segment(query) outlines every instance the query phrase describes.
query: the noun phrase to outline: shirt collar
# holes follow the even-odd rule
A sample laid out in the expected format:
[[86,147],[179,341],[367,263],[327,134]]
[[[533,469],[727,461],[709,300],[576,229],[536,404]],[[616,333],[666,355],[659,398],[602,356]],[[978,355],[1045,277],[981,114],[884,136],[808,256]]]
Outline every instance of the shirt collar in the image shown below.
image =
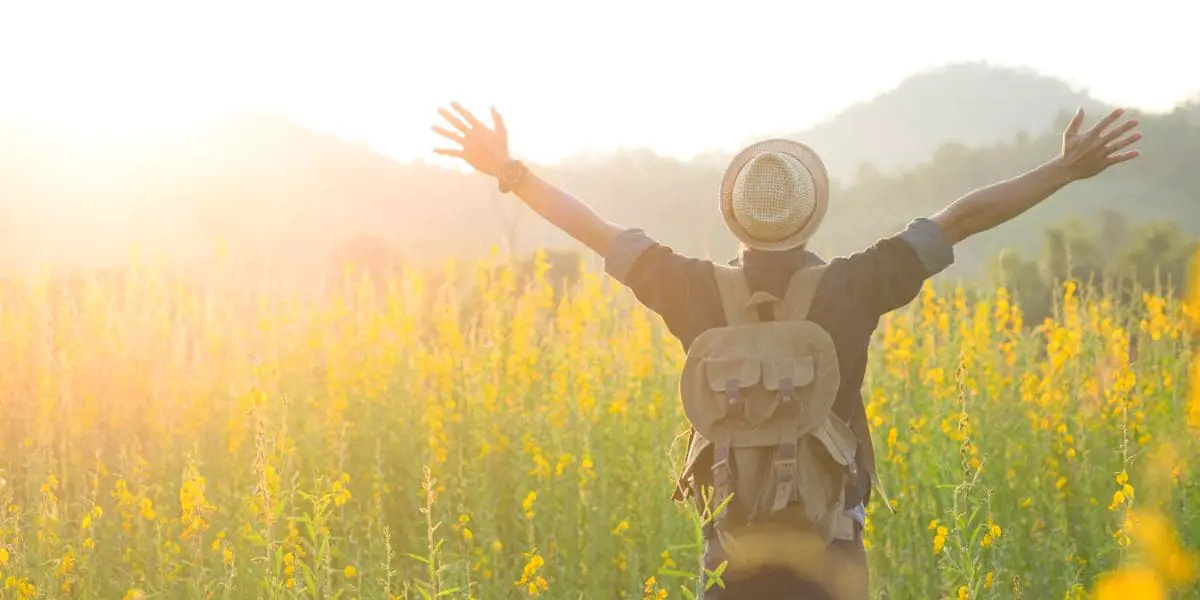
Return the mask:
[[826,264],[824,260],[819,256],[802,247],[784,251],[769,251],[744,248],[729,264],[750,269],[767,269],[784,268],[793,270]]

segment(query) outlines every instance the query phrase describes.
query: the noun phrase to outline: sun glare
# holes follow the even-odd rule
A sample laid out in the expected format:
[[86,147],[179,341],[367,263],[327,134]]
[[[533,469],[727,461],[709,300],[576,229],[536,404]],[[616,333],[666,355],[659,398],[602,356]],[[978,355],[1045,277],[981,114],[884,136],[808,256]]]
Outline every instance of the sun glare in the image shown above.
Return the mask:
[[14,111],[1,120],[20,124],[21,128],[35,132],[41,137],[75,150],[93,150],[112,155],[120,155],[138,151],[170,137],[201,127],[220,115],[217,111],[204,109],[202,105],[184,106],[173,103],[155,104],[138,99],[145,97],[144,89],[128,88],[120,94],[108,94],[100,98],[77,97],[66,93],[57,97],[63,100],[47,102],[30,110]]

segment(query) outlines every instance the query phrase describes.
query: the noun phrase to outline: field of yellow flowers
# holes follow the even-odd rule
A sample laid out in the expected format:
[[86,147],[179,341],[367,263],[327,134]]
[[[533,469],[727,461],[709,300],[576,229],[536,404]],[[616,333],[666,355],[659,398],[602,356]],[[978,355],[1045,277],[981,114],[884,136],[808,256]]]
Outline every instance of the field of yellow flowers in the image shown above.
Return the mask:
[[[671,477],[682,455],[684,423],[674,391],[683,353],[657,320],[611,282],[588,271],[566,292],[555,293],[541,263],[529,285],[518,285],[514,271],[449,265],[448,271],[467,287],[439,288],[413,273],[383,283],[351,276],[332,295],[318,299],[247,289],[216,279],[203,286],[182,286],[143,265],[118,284],[87,281],[67,291],[43,278],[23,278],[0,294],[0,598],[688,598],[697,590],[698,525],[687,508],[670,503]],[[883,479],[895,512],[874,501],[867,534],[877,598],[1196,598],[1194,545],[1200,538],[1200,488],[1192,474],[1200,453],[1200,406],[1189,398],[1192,345],[1184,307],[1151,292],[1120,308],[1108,296],[1086,297],[1067,284],[1055,318],[1030,328],[1000,288],[968,299],[967,291],[926,289],[918,300],[884,320],[865,387]]]

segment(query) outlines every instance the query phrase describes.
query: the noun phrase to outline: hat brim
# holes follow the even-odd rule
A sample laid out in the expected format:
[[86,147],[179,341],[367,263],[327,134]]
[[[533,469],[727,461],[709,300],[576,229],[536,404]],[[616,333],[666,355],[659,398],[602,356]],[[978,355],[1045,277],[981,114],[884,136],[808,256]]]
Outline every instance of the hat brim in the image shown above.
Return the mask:
[[[772,139],[755,143],[745,148],[734,157],[724,174],[720,190],[719,201],[721,213],[728,229],[746,246],[754,249],[774,251],[790,250],[803,245],[812,237],[824,219],[828,203],[829,182],[826,169],[816,152],[804,144],[784,139]],[[792,156],[803,164],[813,178],[815,200],[813,213],[803,228],[786,238],[775,241],[766,241],[754,238],[744,230],[733,215],[732,204],[732,192],[739,173],[754,156],[765,152],[777,152]]]

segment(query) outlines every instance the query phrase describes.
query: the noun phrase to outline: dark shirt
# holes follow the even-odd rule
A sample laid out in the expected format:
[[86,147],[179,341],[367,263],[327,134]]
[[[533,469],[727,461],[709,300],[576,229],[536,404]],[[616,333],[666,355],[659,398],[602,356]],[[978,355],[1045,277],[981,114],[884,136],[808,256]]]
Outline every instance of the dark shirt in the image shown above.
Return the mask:
[[[919,293],[924,281],[953,263],[953,248],[936,224],[927,219],[916,219],[901,233],[882,239],[863,251],[829,261],[813,299],[807,318],[829,332],[837,352],[842,381],[832,410],[850,424],[859,440],[858,458],[860,478],[845,491],[847,508],[868,502],[871,494],[867,471],[874,472],[874,457],[861,390],[866,367],[868,345],[882,315],[909,303]],[[659,314],[686,351],[698,335],[708,329],[727,325],[711,262],[682,255],[648,237],[642,230],[632,229],[621,232],[606,257],[606,272],[631,289],[642,305]],[[736,260],[744,267],[750,292],[763,290],[782,298],[793,273],[802,267],[823,264],[823,259],[802,248],[783,252],[744,250]]]

